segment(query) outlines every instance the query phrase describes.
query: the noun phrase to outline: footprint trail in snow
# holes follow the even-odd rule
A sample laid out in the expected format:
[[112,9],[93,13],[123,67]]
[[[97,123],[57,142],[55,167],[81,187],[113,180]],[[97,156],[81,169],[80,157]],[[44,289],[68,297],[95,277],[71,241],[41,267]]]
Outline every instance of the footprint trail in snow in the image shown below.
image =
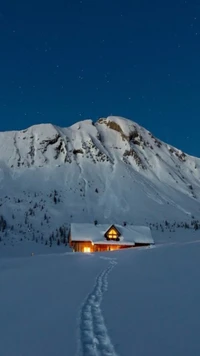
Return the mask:
[[108,267],[100,273],[97,277],[92,291],[87,297],[81,309],[80,315],[79,328],[79,345],[78,356],[117,356],[113,345],[108,333],[102,313],[101,309],[101,305],[103,294],[107,291],[108,285],[108,276],[116,264],[117,262],[111,258]]

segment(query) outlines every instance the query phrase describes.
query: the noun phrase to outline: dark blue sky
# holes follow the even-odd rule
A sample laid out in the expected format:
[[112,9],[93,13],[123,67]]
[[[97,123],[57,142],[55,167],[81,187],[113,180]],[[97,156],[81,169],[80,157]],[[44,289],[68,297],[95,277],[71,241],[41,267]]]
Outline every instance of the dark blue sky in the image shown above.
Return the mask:
[[48,122],[62,126],[67,126],[86,118],[96,119],[102,116],[119,115],[132,119],[152,131],[158,137],[192,154],[200,156],[199,134],[200,128],[200,1],[190,0],[118,0],[114,1],[104,0],[59,0],[55,1],[19,0],[8,0],[0,3],[0,130],[21,129],[37,123]]

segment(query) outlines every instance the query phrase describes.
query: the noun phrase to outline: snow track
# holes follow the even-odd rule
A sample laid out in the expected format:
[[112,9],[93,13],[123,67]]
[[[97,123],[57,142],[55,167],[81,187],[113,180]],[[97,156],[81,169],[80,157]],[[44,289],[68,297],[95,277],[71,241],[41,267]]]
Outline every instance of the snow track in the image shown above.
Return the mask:
[[92,291],[87,297],[85,301],[82,306],[80,313],[79,328],[79,346],[77,356],[117,356],[115,350],[108,333],[102,313],[100,305],[102,301],[103,295],[107,290],[108,286],[108,276],[116,264],[116,261],[111,259],[107,268],[100,273],[97,277],[94,287]]

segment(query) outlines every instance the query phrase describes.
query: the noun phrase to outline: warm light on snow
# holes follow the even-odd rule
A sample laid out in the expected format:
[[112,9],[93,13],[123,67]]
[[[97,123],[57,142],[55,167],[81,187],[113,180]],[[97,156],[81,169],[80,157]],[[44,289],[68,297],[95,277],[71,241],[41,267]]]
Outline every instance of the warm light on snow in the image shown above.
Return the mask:
[[90,253],[91,252],[91,248],[89,247],[84,247],[83,252],[86,253]]

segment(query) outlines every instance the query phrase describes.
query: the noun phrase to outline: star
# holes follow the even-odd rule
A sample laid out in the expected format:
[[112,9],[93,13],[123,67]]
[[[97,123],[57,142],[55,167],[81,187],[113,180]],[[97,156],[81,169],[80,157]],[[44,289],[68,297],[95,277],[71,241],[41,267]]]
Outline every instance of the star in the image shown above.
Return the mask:
[[[156,119],[165,120],[169,119],[169,125],[175,125],[174,120],[176,111],[187,123],[189,111],[191,121],[200,116],[197,91],[200,78],[197,59],[200,54],[200,22],[198,1],[174,0],[174,7],[165,7],[165,12],[159,5],[155,13],[149,8],[144,9],[140,0],[134,10],[135,6],[117,3],[115,7],[108,1],[101,1],[90,6],[88,1],[78,0],[76,1],[65,1],[57,8],[50,7],[42,9],[41,13],[30,12],[28,21],[24,21],[27,15],[23,6],[19,4],[16,18],[15,9],[10,6],[8,17],[7,10],[1,19],[1,8],[0,11],[0,22],[5,38],[1,45],[1,55],[4,66],[0,66],[0,95],[4,93],[0,105],[0,117],[4,117],[5,121],[10,120],[10,129],[15,118],[33,125],[35,120],[40,121],[45,109],[45,116],[48,120],[61,125],[67,115],[68,125],[85,116],[96,116],[109,113],[111,109],[130,118],[137,117],[138,123],[148,121],[149,126],[156,125]],[[180,3],[182,3],[181,16],[178,16]],[[121,100],[117,100],[120,90],[122,94]],[[183,110],[186,102],[188,106],[187,112]],[[172,140],[175,135],[173,128],[171,134]],[[14,57],[16,66],[11,66]],[[162,135],[162,124],[158,129]],[[177,137],[177,144],[182,144]],[[7,107],[2,107],[6,101]]]

